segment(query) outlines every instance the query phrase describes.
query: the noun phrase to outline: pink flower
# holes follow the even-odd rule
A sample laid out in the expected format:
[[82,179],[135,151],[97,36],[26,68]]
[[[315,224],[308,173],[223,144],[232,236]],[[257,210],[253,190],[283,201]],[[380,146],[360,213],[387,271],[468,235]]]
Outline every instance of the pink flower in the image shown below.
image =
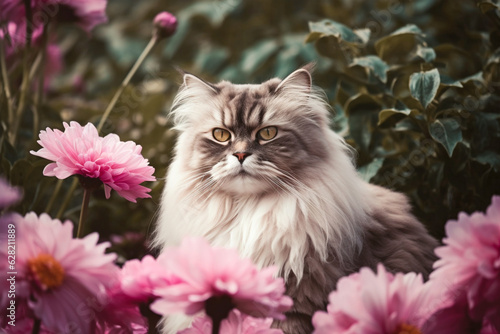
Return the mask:
[[458,221],[450,220],[445,226],[447,236],[443,241],[445,245],[436,249],[436,253],[440,259],[434,264],[435,270],[431,275],[431,280],[438,284],[447,286],[450,294],[459,291],[463,291],[466,299],[471,319],[478,322],[485,320],[498,330],[500,330],[500,204],[500,196],[494,196],[485,214],[477,212],[470,215],[459,213]]
[[0,210],[4,208],[8,207],[14,204],[20,200],[21,198],[21,193],[19,189],[11,186],[10,185],[3,177],[0,177]]
[[[76,23],[89,33],[97,25],[107,22],[106,10],[107,0],[31,0],[32,13],[33,17],[32,26],[39,27],[49,22],[54,21],[65,23]],[[25,22],[25,9],[22,0],[4,0],[0,6],[0,21],[12,21],[18,23]]]
[[[14,271],[18,297],[27,302],[35,317],[39,318],[47,330],[56,332],[81,331],[81,333],[93,333],[95,314],[104,306],[106,295],[106,287],[113,284],[117,281],[118,269],[113,263],[116,254],[105,254],[105,250],[110,243],[97,244],[98,236],[95,232],[82,239],[73,239],[73,224],[69,221],[62,223],[58,220],[53,220],[46,214],[37,215],[29,212],[25,217],[15,214],[3,217],[0,223],[2,230],[7,229],[10,223],[15,226],[15,245],[16,253],[15,264],[8,271]],[[2,262],[7,262],[7,247],[2,247]],[[4,296],[8,291],[1,291]],[[2,312],[6,309],[2,306]]]
[[238,309],[243,313],[257,317],[284,319],[283,312],[289,309],[292,305],[292,299],[284,295],[285,289],[283,279],[272,277],[276,269],[271,267],[260,271],[247,259],[241,259],[236,250],[211,247],[203,238],[186,238],[178,248],[167,249],[158,261],[172,272],[170,285],[153,291],[161,297],[150,306],[154,312],[164,315],[181,312],[191,315],[203,310],[208,303],[219,301],[224,301]]
[[433,297],[429,291],[429,287],[424,285],[422,276],[414,273],[403,274],[399,273],[395,275],[387,272],[381,263],[376,274],[368,268],[362,268],[360,272],[340,279],[337,285],[337,290],[332,292],[329,296],[329,304],[327,308],[327,312],[321,311],[316,312],[313,317],[313,324],[315,328],[314,334],[330,334],[341,333],[350,334],[361,333],[374,334],[423,333],[422,328],[426,320],[435,308],[432,303]]
[[[220,330],[220,334],[283,334],[282,330],[270,328],[272,322],[272,318],[255,318],[242,314],[238,309],[232,310],[227,319],[222,321]],[[212,334],[212,320],[206,316],[196,317],[190,327],[177,333],[179,334]]]
[[155,34],[160,38],[165,38],[169,37],[175,33],[177,26],[177,21],[176,17],[172,14],[168,12],[164,11],[156,15],[153,21],[153,24],[155,28],[154,34]]
[[41,131],[39,143],[43,148],[36,152],[32,150],[30,153],[55,162],[47,165],[42,173],[47,176],[55,176],[60,179],[64,179],[72,175],[80,175],[89,179],[98,179],[104,183],[106,198],[110,197],[111,188],[116,190],[119,195],[132,202],[136,202],[136,198],[151,198],[148,193],[150,189],[140,185],[143,181],[156,181],[153,175],[155,169],[148,165],[148,160],[144,159],[141,153],[142,147],[131,141],[121,142],[118,136],[114,134],[110,134],[105,137],[100,137],[97,130],[93,124],[89,123],[84,127],[76,122],[71,122],[70,125],[64,123],[65,131],[47,129]]
[[127,261],[122,268],[120,275],[120,288],[124,295],[136,302],[142,302],[146,303],[151,300],[157,298],[153,290],[163,287],[167,285],[169,281],[169,274],[168,270],[157,262],[157,260],[150,255],[146,255],[141,261],[135,259]]

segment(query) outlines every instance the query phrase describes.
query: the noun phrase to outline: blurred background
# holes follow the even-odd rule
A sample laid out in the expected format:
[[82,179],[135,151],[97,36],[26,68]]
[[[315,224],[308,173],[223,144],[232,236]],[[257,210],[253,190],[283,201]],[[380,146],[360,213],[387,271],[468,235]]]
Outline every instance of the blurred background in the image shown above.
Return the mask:
[[[87,231],[99,231],[102,240],[112,240],[114,250],[125,259],[141,257],[148,251],[148,237],[151,233],[176,135],[170,128],[167,116],[172,100],[182,79],[175,66],[211,81],[229,80],[235,83],[257,83],[276,76],[283,77],[309,62],[315,62],[314,84],[324,89],[332,107],[332,128],[341,133],[357,151],[357,165],[361,175],[368,181],[405,193],[410,197],[416,214],[435,237],[442,238],[445,221],[456,218],[460,211],[470,212],[486,209],[493,194],[500,194],[500,138],[499,111],[500,17],[497,3],[492,1],[454,0],[323,0],[303,1],[281,0],[209,0],[205,1],[109,0],[107,7],[108,22],[97,27],[89,33],[70,25],[60,27],[50,37],[59,50],[54,59],[56,65],[47,85],[41,107],[40,128],[62,128],[62,121],[97,124],[105,108],[127,73],[151,37],[153,19],[159,11],[169,11],[178,17],[178,28],[173,36],[157,45],[126,89],[103,129],[103,134],[117,133],[122,141],[131,140],[143,146],[143,154],[156,170],[157,181],[146,185],[152,188],[152,198],[131,203],[113,193],[111,199],[105,200],[103,191],[95,191],[91,200]],[[1,173],[24,190],[24,201],[13,210],[44,212],[58,179],[43,177],[42,171],[47,161],[28,154],[30,149],[39,150],[29,112],[25,114],[16,148],[3,140]],[[76,191],[67,208],[58,214],[64,193],[72,182],[69,178],[62,185],[61,197],[50,209],[49,214],[77,222],[81,203],[81,190]]]

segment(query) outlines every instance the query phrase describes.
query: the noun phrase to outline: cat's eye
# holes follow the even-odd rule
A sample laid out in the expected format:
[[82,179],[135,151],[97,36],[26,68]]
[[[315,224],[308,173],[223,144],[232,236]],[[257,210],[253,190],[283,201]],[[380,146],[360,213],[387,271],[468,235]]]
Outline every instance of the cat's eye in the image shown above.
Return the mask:
[[278,131],[277,127],[273,126],[268,126],[270,127],[261,128],[263,129],[259,130],[257,135],[259,139],[266,141],[273,139],[277,135]]
[[227,130],[220,128],[215,128],[212,133],[214,138],[215,139],[220,142],[225,142],[229,140],[231,136],[230,132]]

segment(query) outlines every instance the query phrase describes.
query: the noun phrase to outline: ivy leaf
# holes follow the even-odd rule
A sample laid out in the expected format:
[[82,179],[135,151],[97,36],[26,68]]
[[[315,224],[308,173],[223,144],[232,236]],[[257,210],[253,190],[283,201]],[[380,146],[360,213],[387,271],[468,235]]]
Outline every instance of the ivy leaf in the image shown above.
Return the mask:
[[452,118],[446,119],[439,119],[435,121],[429,126],[429,130],[431,135],[433,139],[441,144],[445,148],[447,152],[449,157],[451,157],[455,148],[458,143],[462,141],[462,132],[460,127],[460,123],[456,120]]
[[356,65],[364,67],[369,69],[373,72],[375,76],[379,78],[383,83],[387,83],[387,72],[389,68],[387,64],[383,60],[378,57],[373,55],[368,56],[355,58],[350,66],[356,66]]
[[420,102],[425,110],[430,103],[435,97],[440,83],[440,77],[439,73],[437,69],[432,69],[434,70],[423,72],[415,73],[410,76],[410,82],[409,86],[411,95]]

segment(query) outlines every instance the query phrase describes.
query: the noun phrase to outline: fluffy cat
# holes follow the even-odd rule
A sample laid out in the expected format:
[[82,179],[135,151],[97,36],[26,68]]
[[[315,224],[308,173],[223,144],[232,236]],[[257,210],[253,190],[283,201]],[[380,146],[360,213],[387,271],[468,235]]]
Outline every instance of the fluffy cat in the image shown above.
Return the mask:
[[[364,265],[373,268],[381,261],[390,271],[414,271],[429,275],[434,259],[433,249],[438,244],[410,212],[410,207],[405,196],[365,182],[358,176],[353,163],[352,151],[340,136],[329,128],[329,107],[320,91],[311,85],[310,69],[302,67],[283,80],[275,78],[258,85],[236,85],[225,81],[215,84],[208,83],[190,74],[185,74],[183,83],[173,103],[172,118],[179,135],[162,198],[155,242],[158,247],[177,245],[185,235],[205,236],[213,245],[237,248],[242,256],[249,258],[260,267],[276,264],[287,285],[287,292],[294,300],[294,306],[284,322],[275,324],[288,334],[312,333],[311,318],[315,311],[326,307],[328,293],[335,289],[338,278],[354,272]],[[165,333],[172,333],[188,325],[183,321],[167,321]]]

